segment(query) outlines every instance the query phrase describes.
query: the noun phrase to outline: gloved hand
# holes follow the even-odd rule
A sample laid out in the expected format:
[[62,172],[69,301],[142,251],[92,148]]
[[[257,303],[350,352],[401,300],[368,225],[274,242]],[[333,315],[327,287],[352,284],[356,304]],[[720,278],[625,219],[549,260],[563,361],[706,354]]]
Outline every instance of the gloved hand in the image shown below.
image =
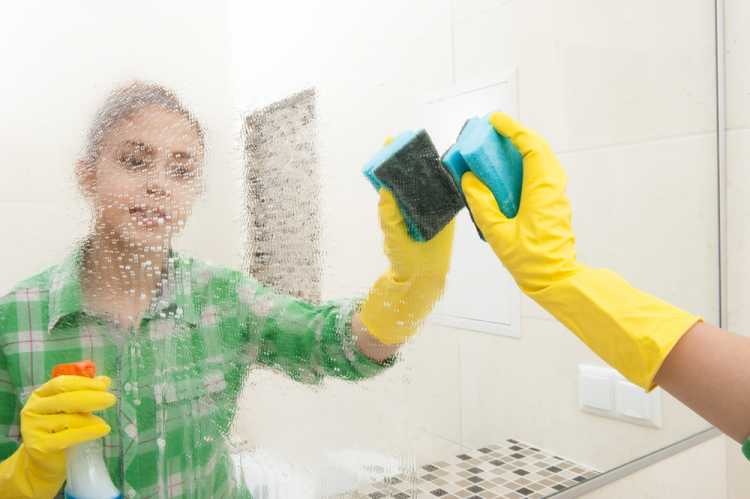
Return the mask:
[[0,464],[0,496],[17,498],[52,498],[58,493],[66,477],[65,451],[68,447],[105,436],[111,428],[100,418],[89,413],[109,408],[117,402],[113,394],[106,392],[112,380],[105,376],[90,378],[79,376],[60,376],[52,379],[34,391],[21,411],[20,424],[22,443],[15,453]]
[[429,313],[443,291],[449,266],[455,226],[455,219],[430,240],[425,242],[414,241],[408,234],[406,225],[393,194],[385,188],[381,188],[379,206],[380,223],[384,234],[384,250],[391,263],[390,269],[377,280],[360,309],[360,318],[371,334],[384,344],[399,344],[414,334],[420,323]]
[[648,390],[654,387],[653,380],[666,357],[677,342],[701,318],[683,311],[634,288],[613,272],[603,269],[591,269],[576,260],[575,239],[571,226],[571,208],[565,193],[566,175],[548,144],[538,135],[517,123],[505,114],[496,113],[490,116],[490,122],[498,132],[512,141],[522,155],[524,171],[520,206],[516,217],[509,219],[502,214],[490,190],[471,172],[462,177],[462,187],[470,210],[487,241],[523,291],[564,324],[601,357],[630,380]]

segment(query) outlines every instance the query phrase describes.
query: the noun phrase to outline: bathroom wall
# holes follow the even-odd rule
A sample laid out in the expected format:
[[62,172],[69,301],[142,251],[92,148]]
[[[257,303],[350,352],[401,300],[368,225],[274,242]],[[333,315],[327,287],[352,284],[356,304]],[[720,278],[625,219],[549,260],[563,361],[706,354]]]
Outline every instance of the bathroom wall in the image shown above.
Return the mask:
[[[228,78],[229,40],[226,30],[225,2],[188,1],[177,4],[154,4],[144,1],[130,2],[126,8],[81,1],[58,3],[33,1],[3,4],[0,19],[0,49],[4,63],[0,104],[0,133],[3,137],[4,164],[0,172],[0,208],[3,213],[3,231],[14,243],[2,245],[3,268],[0,272],[0,288],[3,292],[19,280],[59,261],[76,239],[86,234],[88,214],[74,181],[73,166],[84,145],[85,135],[96,108],[113,88],[135,78],[157,81],[176,90],[205,126],[208,138],[206,193],[179,244],[195,255],[238,267],[243,243],[241,211],[242,181],[240,131],[241,120],[234,113]],[[209,227],[212,237],[205,237]]]
[[[728,287],[727,316],[729,329],[737,334],[750,335],[750,315],[747,310],[750,299],[750,267],[747,262],[750,243],[748,236],[748,224],[750,220],[750,143],[750,70],[747,63],[750,52],[750,35],[747,30],[750,25],[750,5],[742,0],[725,0],[725,40],[727,135],[727,264]],[[728,495],[732,499],[737,499],[750,496],[750,478],[747,461],[742,455],[738,444],[726,438]]]
[[[422,1],[407,2],[330,2],[312,7],[289,1],[260,6],[232,4],[230,18],[242,20],[243,30],[234,30],[235,59],[260,44],[265,50],[252,66],[236,65],[240,107],[253,108],[314,84],[320,96],[323,219],[324,295],[330,298],[363,291],[387,265],[381,254],[375,195],[358,170],[385,135],[404,128],[420,126],[417,104],[445,87],[469,81],[493,80],[518,69],[520,119],[546,136],[568,170],[580,259],[589,264],[614,268],[636,285],[716,322],[718,318],[714,39],[713,1],[703,0],[624,3],[598,0],[472,1]],[[311,393],[280,380],[253,384],[247,392],[245,436],[254,441],[311,441],[310,428],[322,433],[321,442],[356,441],[377,446],[392,437],[391,449],[410,448],[419,461],[510,437],[525,440],[601,469],[610,468],[707,427],[707,423],[663,393],[663,429],[656,430],[585,415],[577,407],[576,365],[600,361],[531,301],[523,299],[520,341],[429,325],[406,349],[404,362],[382,378],[358,388],[336,384]],[[305,415],[302,425],[295,413],[280,414],[278,409],[293,400]],[[283,440],[269,437],[286,428]]]
[[724,437],[717,437],[637,472],[632,475],[583,496],[587,499],[614,499],[647,498],[659,499],[677,497],[684,499],[723,498],[727,497],[727,462],[724,455]]
[[[85,233],[87,213],[73,184],[72,171],[91,113],[113,83],[136,77],[157,80],[176,89],[205,123],[209,139],[207,191],[179,245],[199,257],[239,267],[244,245],[241,124],[246,113],[312,85],[319,89],[324,275],[324,296],[336,297],[362,293],[385,267],[376,212],[377,197],[360,173],[361,162],[392,132],[420,125],[417,103],[442,88],[461,82],[496,78],[518,69],[520,119],[547,137],[568,169],[580,258],[589,264],[613,267],[635,284],[714,321],[718,320],[717,283],[713,1],[705,0],[617,1],[611,0],[456,0],[291,2],[232,2],[153,4],[139,1],[118,12],[86,2],[4,5],[0,22],[7,75],[0,83],[6,166],[0,170],[0,198],[5,234],[13,234],[13,244],[3,244],[2,289],[61,258],[73,240]],[[337,382],[315,390],[297,386],[271,373],[255,373],[244,395],[237,433],[255,443],[290,449],[293,455],[349,446],[413,455],[419,463],[510,437],[527,441],[603,470],[644,454],[705,427],[706,423],[663,393],[664,427],[659,431],[585,415],[577,409],[576,365],[600,361],[536,305],[523,299],[520,341],[430,325],[405,349],[404,362],[380,378],[356,387]],[[748,78],[745,60],[747,5],[731,0],[737,22],[729,29],[736,42],[729,57],[730,115],[730,263],[738,276],[745,275],[741,223],[745,197],[740,166],[750,150],[743,118],[750,103],[741,83]],[[730,279],[730,327],[745,330],[742,306],[743,280]]]

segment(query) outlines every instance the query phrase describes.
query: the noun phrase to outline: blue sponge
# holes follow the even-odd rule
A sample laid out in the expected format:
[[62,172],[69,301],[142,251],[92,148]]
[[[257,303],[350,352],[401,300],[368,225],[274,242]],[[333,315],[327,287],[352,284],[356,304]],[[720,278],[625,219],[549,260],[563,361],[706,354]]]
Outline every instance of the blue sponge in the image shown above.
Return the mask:
[[464,205],[463,200],[449,174],[442,166],[437,152],[428,134],[423,129],[416,132],[409,131],[401,134],[391,143],[383,148],[365,165],[363,172],[377,190],[384,186],[393,193],[406,224],[409,235],[416,241],[428,241],[444,228],[455,216]]
[[456,143],[443,155],[442,162],[453,178],[457,187],[461,191],[461,176],[468,171],[473,172],[492,192],[502,213],[509,218],[515,217],[519,208],[523,175],[523,167],[522,156],[509,139],[497,133],[489,122],[489,115],[482,118],[473,118],[466,122],[460,133]]

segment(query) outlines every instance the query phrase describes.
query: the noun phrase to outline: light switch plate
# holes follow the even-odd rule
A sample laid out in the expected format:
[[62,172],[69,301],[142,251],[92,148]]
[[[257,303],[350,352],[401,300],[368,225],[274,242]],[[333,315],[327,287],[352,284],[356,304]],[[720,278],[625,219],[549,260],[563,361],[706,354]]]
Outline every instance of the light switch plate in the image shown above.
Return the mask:
[[662,424],[661,413],[661,397],[659,388],[647,394],[642,388],[629,382],[617,371],[609,367],[586,365],[579,365],[579,405],[582,411],[596,415],[654,428],[660,428]]
[[614,410],[615,404],[613,394],[611,387],[611,374],[609,369],[601,367],[582,365],[579,368],[579,401],[582,409],[598,413],[603,411],[610,412]]
[[659,390],[657,389],[647,394],[643,389],[627,381],[618,374],[618,378],[614,380],[615,386],[615,411],[619,416],[628,421],[638,424],[659,428],[661,427],[661,399]]

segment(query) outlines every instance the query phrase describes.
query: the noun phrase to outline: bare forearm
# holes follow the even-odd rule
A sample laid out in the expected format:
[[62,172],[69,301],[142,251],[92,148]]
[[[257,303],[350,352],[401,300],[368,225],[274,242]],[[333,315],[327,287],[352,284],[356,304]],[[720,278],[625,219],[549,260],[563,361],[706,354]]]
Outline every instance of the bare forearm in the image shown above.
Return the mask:
[[370,333],[358,314],[355,314],[352,319],[352,330],[357,340],[357,347],[364,355],[377,362],[382,362],[391,357],[397,352],[401,344],[388,345],[381,342],[374,336]]
[[743,442],[750,434],[750,338],[739,336],[705,323],[699,323],[689,330],[680,340],[666,359],[655,379],[657,384],[736,441]]

